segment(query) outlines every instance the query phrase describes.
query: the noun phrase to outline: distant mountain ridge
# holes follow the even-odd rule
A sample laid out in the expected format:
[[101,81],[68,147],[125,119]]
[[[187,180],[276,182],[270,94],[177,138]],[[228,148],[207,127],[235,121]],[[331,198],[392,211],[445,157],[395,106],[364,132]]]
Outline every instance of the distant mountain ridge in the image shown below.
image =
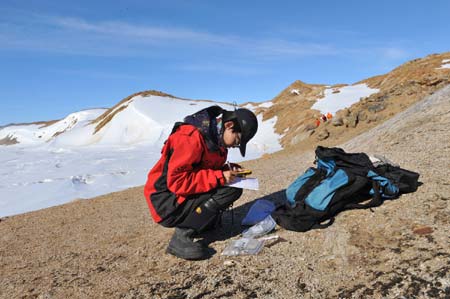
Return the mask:
[[[292,146],[313,145],[319,142],[332,143],[341,142],[373,127],[405,109],[425,96],[431,94],[450,83],[450,52],[440,54],[433,54],[423,58],[412,60],[383,75],[376,76],[357,82],[352,85],[342,84],[331,85],[319,84],[309,84],[298,80],[292,83],[269,102],[258,103],[250,102],[240,105],[252,110],[264,120],[270,120],[276,118],[275,131],[280,137],[280,143],[285,149]],[[232,104],[203,100],[191,100],[179,98],[161,91],[149,90],[130,95],[111,108],[107,109],[93,109],[72,113],[62,120],[29,124],[14,124],[0,128],[0,145],[51,143],[69,144],[76,139],[75,145],[80,146],[100,143],[117,144],[129,144],[146,140],[145,134],[155,135],[167,134],[161,126],[152,120],[152,113],[151,104],[142,104],[144,100],[178,101],[187,108],[200,107],[216,104],[231,108]],[[317,125],[317,120],[324,112],[314,108],[320,106],[321,102],[334,95],[337,100],[348,99],[344,92],[348,92],[348,97],[355,97],[353,105],[336,113],[331,121]],[[185,111],[179,111],[180,116],[190,114],[192,109]],[[366,92],[352,94],[358,88]],[[148,131],[154,129],[159,130],[157,133]],[[113,126],[115,133],[110,132]],[[147,111],[142,113],[139,109]]]

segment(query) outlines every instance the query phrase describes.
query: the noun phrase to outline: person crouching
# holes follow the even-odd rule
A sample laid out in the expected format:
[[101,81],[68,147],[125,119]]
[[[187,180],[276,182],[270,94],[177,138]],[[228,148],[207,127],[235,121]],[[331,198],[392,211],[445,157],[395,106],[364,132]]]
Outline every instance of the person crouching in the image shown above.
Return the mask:
[[186,117],[183,122],[179,122],[174,125],[172,132],[164,144],[161,157],[149,172],[148,177],[144,190],[144,194],[153,220],[164,227],[175,227],[175,231],[168,245],[166,252],[183,259],[193,260],[205,258],[207,254],[207,248],[198,242],[194,242],[193,236],[208,229],[216,220],[219,214],[226,209],[242,195],[242,189],[225,186],[235,179],[237,169],[231,169],[225,164],[227,160],[228,148],[238,147],[242,156],[245,156],[247,143],[256,134],[258,127],[257,119],[254,113],[247,109],[241,108],[231,111],[225,110],[218,106],[211,106]]

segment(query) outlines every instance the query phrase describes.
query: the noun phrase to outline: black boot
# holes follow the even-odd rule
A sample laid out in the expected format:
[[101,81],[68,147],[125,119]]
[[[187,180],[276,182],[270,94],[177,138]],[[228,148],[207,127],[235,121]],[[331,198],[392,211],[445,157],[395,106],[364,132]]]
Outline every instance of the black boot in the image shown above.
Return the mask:
[[171,239],[167,248],[166,252],[180,258],[188,260],[196,260],[204,258],[206,255],[206,250],[199,242],[194,242],[193,237],[195,230],[186,228],[179,228],[177,227]]

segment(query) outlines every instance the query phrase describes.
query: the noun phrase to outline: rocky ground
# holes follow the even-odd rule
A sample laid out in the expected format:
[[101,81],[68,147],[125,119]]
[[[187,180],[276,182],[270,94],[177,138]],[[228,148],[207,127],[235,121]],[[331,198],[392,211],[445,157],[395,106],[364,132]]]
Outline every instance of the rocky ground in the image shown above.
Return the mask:
[[446,87],[379,126],[351,140],[342,146],[349,151],[381,154],[398,163],[404,168],[419,172],[421,184],[417,192],[404,195],[373,210],[354,210],[341,213],[332,226],[322,230],[313,230],[305,233],[291,232],[278,227],[274,233],[282,238],[282,242],[267,245],[257,256],[224,257],[220,254],[231,239],[237,239],[242,229],[238,224],[253,201],[259,198],[280,199],[286,186],[313,163],[313,150],[287,150],[245,163],[260,180],[260,191],[247,191],[234,207],[234,224],[230,212],[224,214],[222,227],[207,235],[205,239],[215,254],[203,261],[184,261],[163,253],[173,230],[160,227],[152,222],[140,187],[17,216],[4,218],[0,222],[0,298],[294,298],[450,298],[450,132],[450,87]]

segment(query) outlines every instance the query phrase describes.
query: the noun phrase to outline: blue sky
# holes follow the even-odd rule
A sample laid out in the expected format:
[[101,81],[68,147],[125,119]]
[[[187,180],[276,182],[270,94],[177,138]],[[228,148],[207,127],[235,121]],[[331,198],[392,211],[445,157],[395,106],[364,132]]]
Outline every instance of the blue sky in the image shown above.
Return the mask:
[[125,97],[135,92],[152,89],[163,91],[183,98],[237,102],[270,100],[295,80],[322,84],[351,83],[376,75],[382,74],[409,60],[430,54],[450,51],[449,24],[450,1],[345,1],[206,1],[169,1],[61,1],[37,1],[1,0],[0,5],[0,120],[0,125],[62,118],[68,114],[82,109],[112,106]]

